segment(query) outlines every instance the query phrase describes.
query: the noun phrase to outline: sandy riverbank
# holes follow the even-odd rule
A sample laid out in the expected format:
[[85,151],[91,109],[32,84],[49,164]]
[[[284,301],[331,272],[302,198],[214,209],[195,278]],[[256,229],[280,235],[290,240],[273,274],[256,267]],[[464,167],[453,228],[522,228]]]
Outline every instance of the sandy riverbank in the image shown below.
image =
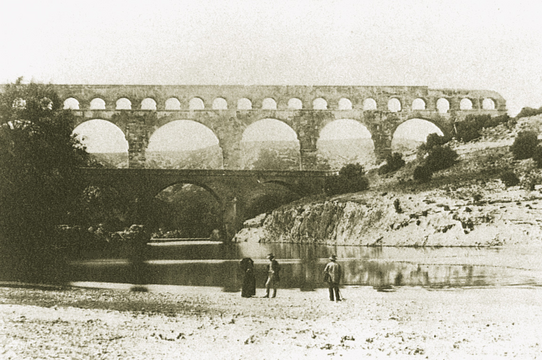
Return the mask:
[[237,359],[359,358],[363,357],[453,359],[515,357],[523,359],[542,357],[542,289],[523,287],[441,289],[401,288],[394,292],[378,292],[370,287],[343,288],[342,292],[347,301],[337,303],[328,301],[325,288],[310,293],[293,290],[280,290],[276,299],[255,298],[244,299],[237,293],[226,293],[214,288],[177,287],[144,293],[115,290],[71,289],[63,290],[47,290],[1,287],[0,292],[0,359],[36,359],[59,358],[90,359]]

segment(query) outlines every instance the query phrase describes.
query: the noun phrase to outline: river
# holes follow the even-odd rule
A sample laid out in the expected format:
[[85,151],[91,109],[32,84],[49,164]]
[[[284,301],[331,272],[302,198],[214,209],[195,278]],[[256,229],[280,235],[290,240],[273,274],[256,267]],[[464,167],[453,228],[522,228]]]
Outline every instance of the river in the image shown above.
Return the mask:
[[[242,283],[242,275],[239,270],[239,262],[244,256],[254,259],[257,287],[262,289],[266,276],[267,253],[273,253],[281,265],[281,288],[297,288],[307,292],[327,285],[323,282],[322,270],[331,254],[336,254],[344,272],[343,284],[351,286],[370,286],[387,292],[401,286],[425,287],[435,289],[465,287],[514,286],[542,286],[542,248],[416,248],[376,247],[236,243],[228,245],[208,242],[154,243],[147,246],[145,284],[220,287],[225,291],[239,291]],[[72,262],[71,280],[75,283],[95,282],[102,283],[130,283],[132,279],[132,269],[128,260],[100,257]]]

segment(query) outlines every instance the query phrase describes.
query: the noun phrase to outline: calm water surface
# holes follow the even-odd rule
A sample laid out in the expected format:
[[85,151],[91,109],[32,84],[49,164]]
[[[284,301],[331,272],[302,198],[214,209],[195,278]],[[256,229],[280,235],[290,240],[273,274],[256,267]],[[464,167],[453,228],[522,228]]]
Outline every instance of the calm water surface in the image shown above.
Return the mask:
[[[485,248],[405,248],[307,245],[289,244],[259,244],[243,243],[227,245],[221,244],[154,244],[147,247],[147,260],[145,264],[145,284],[204,286],[222,287],[226,291],[240,291],[243,275],[239,270],[239,261],[244,257],[251,257],[255,262],[255,267],[257,287],[262,288],[265,281],[266,255],[273,252],[281,265],[281,288],[297,288],[308,291],[324,287],[322,272],[330,254],[336,254],[344,271],[343,284],[381,288],[403,286],[420,286],[433,288],[514,285],[542,286],[542,248],[489,249]],[[98,258],[90,260],[77,261],[72,264],[72,281],[127,283],[132,281],[132,271],[127,260]]]

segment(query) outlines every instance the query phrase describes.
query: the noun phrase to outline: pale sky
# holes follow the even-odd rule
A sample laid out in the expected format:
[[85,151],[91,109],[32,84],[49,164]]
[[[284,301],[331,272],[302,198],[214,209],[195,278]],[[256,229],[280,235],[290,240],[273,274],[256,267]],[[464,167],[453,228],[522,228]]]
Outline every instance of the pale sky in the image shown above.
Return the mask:
[[433,88],[459,88],[496,90],[506,98],[511,115],[515,115],[523,106],[542,107],[542,2],[535,0],[448,1],[428,0],[377,1],[347,0],[254,1],[246,0],[211,1],[156,0],[152,1],[19,1],[3,2],[0,13],[0,82],[13,82],[18,77],[60,84],[223,84],[356,85],[426,85]]

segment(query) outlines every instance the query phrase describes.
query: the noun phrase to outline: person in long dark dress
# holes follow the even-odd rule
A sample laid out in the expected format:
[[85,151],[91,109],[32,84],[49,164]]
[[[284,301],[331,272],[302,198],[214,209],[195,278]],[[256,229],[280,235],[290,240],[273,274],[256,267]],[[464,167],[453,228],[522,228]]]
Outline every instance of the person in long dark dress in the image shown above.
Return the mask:
[[256,284],[254,270],[254,261],[250,258],[245,258],[241,260],[241,270],[244,274],[243,281],[241,296],[244,297],[250,297],[255,296],[256,292]]

